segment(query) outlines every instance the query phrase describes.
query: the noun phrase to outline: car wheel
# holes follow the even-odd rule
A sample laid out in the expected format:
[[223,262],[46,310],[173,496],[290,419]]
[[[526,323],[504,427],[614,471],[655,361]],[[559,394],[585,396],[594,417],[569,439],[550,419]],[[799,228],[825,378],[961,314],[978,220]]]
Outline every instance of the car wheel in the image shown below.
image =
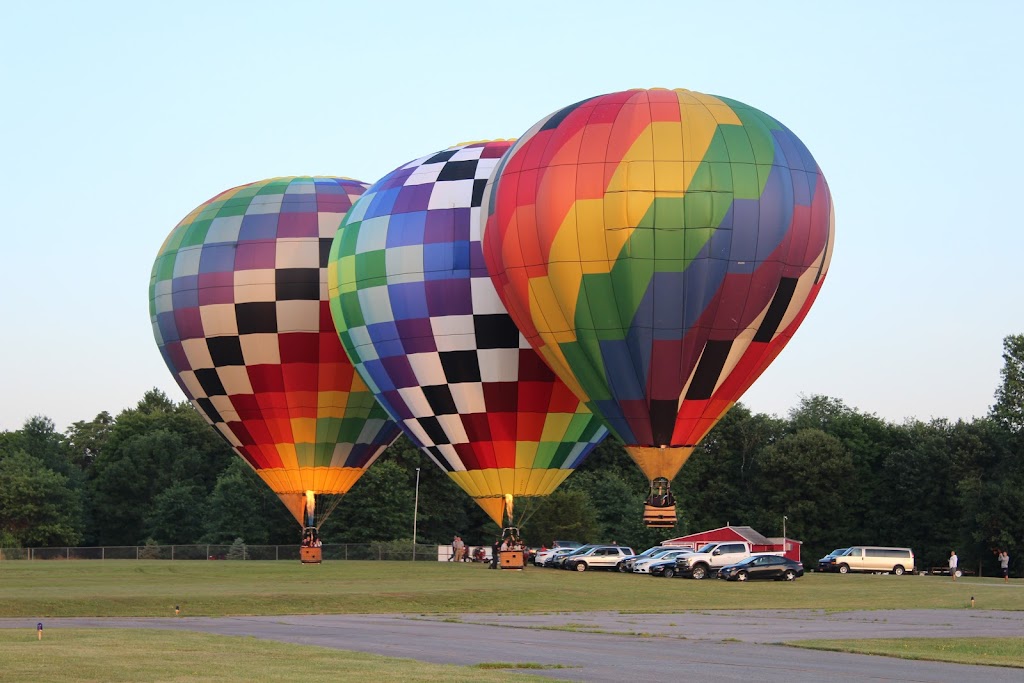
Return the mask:
[[664,578],[670,578],[674,577],[675,573],[674,569],[670,567],[671,568],[666,568],[663,573]]
[[846,564],[843,564],[839,565],[838,570],[840,574],[845,574],[849,573],[849,566]]
[[620,562],[617,566],[619,572],[624,573],[626,573],[630,571],[629,569],[624,562]]
[[793,581],[796,577],[796,573],[790,569],[785,571],[783,576],[784,580],[789,581]]
[[737,577],[736,577],[738,581],[743,582],[748,580],[748,576],[747,572],[743,571],[742,571],[737,574]]
[[896,565],[898,566],[894,567],[893,572],[895,575],[899,576],[903,575],[905,571],[903,566]]
[[577,562],[574,567],[574,569],[578,572],[584,572],[587,570],[587,566],[585,562]]
[[692,578],[699,580],[704,579],[706,575],[706,568],[702,565],[698,565],[692,569]]

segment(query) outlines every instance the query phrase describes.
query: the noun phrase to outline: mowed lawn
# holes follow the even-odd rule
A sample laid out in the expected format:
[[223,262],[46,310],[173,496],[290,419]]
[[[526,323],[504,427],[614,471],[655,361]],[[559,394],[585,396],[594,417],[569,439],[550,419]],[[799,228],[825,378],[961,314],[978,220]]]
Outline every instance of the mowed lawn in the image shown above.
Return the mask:
[[906,659],[927,660],[966,664],[979,664],[1008,667],[1024,668],[1024,638],[959,637],[954,638],[859,639],[798,641],[786,644],[791,646],[832,651],[895,657]]
[[503,681],[542,681],[551,679],[516,675],[510,671],[434,664],[412,660],[240,637],[140,629],[127,630],[62,628],[46,632],[42,641],[37,641],[35,631],[0,629],[0,680],[58,683],[74,682],[133,683],[183,681],[216,681],[220,683],[247,683],[251,681],[302,681],[306,683],[349,681],[448,681],[497,683]]
[[962,579],[954,583],[947,577],[917,576],[810,574],[791,583],[771,582],[729,583],[717,580],[666,579],[609,572],[574,572],[530,567],[524,571],[490,571],[483,565],[430,562],[338,561],[311,566],[289,561],[0,561],[0,617],[115,616],[173,616],[176,604],[185,616],[374,613],[447,613],[585,611],[668,612],[699,609],[821,609],[838,611],[860,609],[968,608],[973,596],[976,609],[1024,610],[1024,582],[1017,580],[1008,585],[997,579]]

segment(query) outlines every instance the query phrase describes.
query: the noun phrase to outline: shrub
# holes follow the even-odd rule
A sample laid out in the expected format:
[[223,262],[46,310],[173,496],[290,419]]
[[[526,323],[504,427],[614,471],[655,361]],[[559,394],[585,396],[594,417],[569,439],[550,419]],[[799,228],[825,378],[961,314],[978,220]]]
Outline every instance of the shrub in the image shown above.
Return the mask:
[[236,538],[232,543],[226,555],[226,559],[231,560],[243,560],[248,559],[248,556],[245,543],[242,538]]

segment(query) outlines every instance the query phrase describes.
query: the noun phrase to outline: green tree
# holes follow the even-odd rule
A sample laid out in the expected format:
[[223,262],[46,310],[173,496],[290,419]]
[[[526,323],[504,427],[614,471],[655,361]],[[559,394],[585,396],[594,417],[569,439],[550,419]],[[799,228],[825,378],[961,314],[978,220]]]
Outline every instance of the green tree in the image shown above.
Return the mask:
[[612,542],[633,547],[641,546],[645,548],[659,541],[664,535],[664,531],[647,529],[643,523],[643,511],[646,492],[632,487],[613,473],[599,472],[583,472],[571,475],[564,485],[565,491],[585,491],[595,514],[597,526],[594,536],[586,538],[595,542]]
[[818,429],[803,429],[767,447],[758,459],[758,476],[755,491],[759,509],[750,517],[750,524],[766,535],[782,535],[783,516],[787,516],[787,536],[801,540],[812,555],[826,552],[849,537],[855,521],[848,512],[849,483],[855,472],[853,459],[840,440]]
[[194,484],[178,482],[159,492],[154,496],[143,520],[144,534],[162,544],[190,544],[198,542],[202,534],[206,517],[205,506],[206,492],[200,487]]
[[995,392],[996,402],[992,407],[990,413],[995,420],[1012,433],[1019,434],[1024,432],[1024,334],[1006,336],[1003,341],[1003,367],[1000,373],[1002,382]]
[[53,421],[48,417],[34,416],[26,420],[22,428],[14,432],[5,432],[0,440],[0,457],[6,452],[23,451],[40,460],[45,467],[64,475],[70,474],[71,468],[63,435],[56,431]]
[[754,492],[758,461],[764,449],[782,437],[786,431],[785,421],[762,414],[754,414],[742,404],[738,404],[725,414],[698,446],[673,482],[680,522],[674,536],[720,527],[730,523],[747,524],[759,504]]
[[332,515],[321,528],[321,536],[327,543],[367,543],[373,541],[388,541],[410,537],[413,525],[414,490],[409,484],[408,473],[395,462],[381,459],[374,463],[343,498]]
[[551,547],[553,540],[577,540],[583,542],[596,542],[601,531],[593,504],[586,492],[582,490],[558,489],[542,501],[521,529],[524,540],[528,545],[535,546],[545,545]]
[[943,564],[948,557],[951,545],[957,543],[960,516],[956,511],[956,481],[949,444],[951,425],[941,419],[927,423],[913,421],[896,428],[896,438],[893,444],[883,455],[874,502],[882,514],[875,516],[877,526],[872,535],[861,536],[881,545],[908,546],[914,550],[917,566],[928,567]]
[[81,504],[79,492],[68,486],[68,477],[47,467],[43,460],[22,450],[5,455],[0,461],[0,535],[26,546],[76,545],[82,537],[81,519]]
[[243,538],[250,545],[295,543],[298,533],[298,525],[287,509],[270,489],[241,458],[235,458],[219,476],[217,482],[206,503],[207,515],[204,525],[205,532],[202,541],[212,543],[230,543],[237,538]]
[[147,393],[136,407],[119,414],[102,450],[97,454],[88,472],[88,486],[91,527],[88,536],[90,541],[99,544],[136,544],[146,539],[144,516],[157,495],[175,484],[192,484],[209,493],[213,488],[220,473],[235,457],[229,446],[196,412],[187,402],[174,405],[161,392],[154,390]]
[[468,545],[489,544],[497,530],[494,524],[462,489],[449,477],[447,473],[403,435],[390,446],[371,469],[386,461],[394,462],[407,474],[409,487],[416,491],[416,467],[420,468],[419,499],[417,521],[417,542],[446,544],[459,534]]
[[106,410],[96,416],[93,420],[88,422],[80,421],[73,423],[66,432],[66,439],[70,461],[81,469],[87,469],[103,450],[114,426],[114,419]]

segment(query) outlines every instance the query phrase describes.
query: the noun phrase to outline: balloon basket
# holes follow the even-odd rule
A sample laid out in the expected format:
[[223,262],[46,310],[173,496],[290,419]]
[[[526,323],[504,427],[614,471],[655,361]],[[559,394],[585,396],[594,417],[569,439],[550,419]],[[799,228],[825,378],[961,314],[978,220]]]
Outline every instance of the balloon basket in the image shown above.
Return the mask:
[[300,550],[300,559],[302,564],[320,564],[322,561],[322,548],[318,547],[302,547]]
[[675,528],[677,521],[676,509],[675,505],[664,507],[646,504],[644,510],[644,523],[647,528]]
[[499,567],[502,569],[517,569],[522,570],[525,566],[524,552],[521,550],[508,550],[499,552]]

